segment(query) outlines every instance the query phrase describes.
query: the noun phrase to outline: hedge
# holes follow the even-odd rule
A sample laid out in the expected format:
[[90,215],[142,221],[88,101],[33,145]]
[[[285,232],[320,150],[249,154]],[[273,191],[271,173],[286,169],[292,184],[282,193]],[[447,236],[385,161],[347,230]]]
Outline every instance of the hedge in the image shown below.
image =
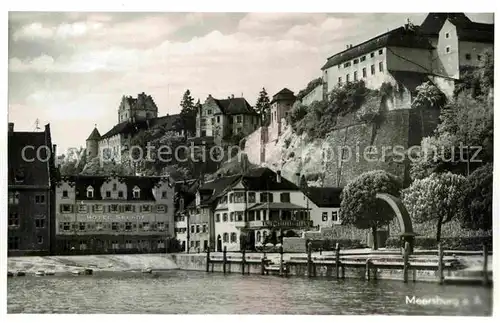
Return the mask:
[[[479,236],[474,237],[445,237],[441,238],[441,242],[442,246],[445,250],[454,250],[477,251],[482,250],[484,241],[489,249],[487,250],[492,250],[492,237],[490,236],[483,237]],[[425,237],[416,237],[414,247],[422,249],[437,249],[437,242],[435,238]],[[399,249],[402,245],[399,238],[394,237],[390,237],[386,242],[386,248],[394,248]]]
[[309,242],[311,242],[312,251],[320,251],[318,250],[327,251],[331,251],[335,250],[336,244],[338,243],[342,249],[355,249],[364,248],[367,246],[358,239],[329,239],[327,240],[306,240],[306,249]]

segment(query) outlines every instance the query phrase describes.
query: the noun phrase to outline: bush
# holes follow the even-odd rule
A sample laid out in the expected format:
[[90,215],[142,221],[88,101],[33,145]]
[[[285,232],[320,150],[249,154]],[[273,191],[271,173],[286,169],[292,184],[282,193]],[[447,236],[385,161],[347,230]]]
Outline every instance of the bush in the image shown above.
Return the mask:
[[327,240],[306,240],[306,249],[309,242],[311,242],[312,252],[320,250],[325,251],[334,251],[338,242],[341,249],[353,249],[366,248],[367,246],[360,241],[362,240],[354,239],[331,239]]
[[[477,251],[482,250],[484,241],[488,245],[488,250],[492,250],[492,236],[477,236],[475,237],[445,237],[441,238],[442,247],[446,250],[454,250]],[[416,237],[414,247],[421,249],[437,249],[437,242],[435,238],[427,237]],[[386,242],[386,248],[394,248],[398,249],[403,246],[400,241],[399,237],[390,237]]]

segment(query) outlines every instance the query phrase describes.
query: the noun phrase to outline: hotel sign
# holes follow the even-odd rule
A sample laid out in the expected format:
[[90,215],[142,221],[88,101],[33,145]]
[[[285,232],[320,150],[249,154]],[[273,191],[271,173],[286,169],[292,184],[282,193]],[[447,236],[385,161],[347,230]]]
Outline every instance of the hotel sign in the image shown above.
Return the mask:
[[308,227],[312,226],[312,221],[296,220],[280,220],[276,221],[263,221],[263,226],[268,227]]
[[112,221],[135,221],[144,220],[146,216],[142,215],[87,215],[86,218],[87,221],[105,222]]

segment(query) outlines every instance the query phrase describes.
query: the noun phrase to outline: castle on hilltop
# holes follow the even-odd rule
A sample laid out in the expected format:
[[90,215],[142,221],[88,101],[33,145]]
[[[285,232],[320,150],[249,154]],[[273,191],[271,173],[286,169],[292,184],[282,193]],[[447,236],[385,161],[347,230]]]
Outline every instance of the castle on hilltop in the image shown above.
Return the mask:
[[99,156],[103,156],[108,160],[121,163],[123,154],[129,150],[132,138],[140,131],[149,129],[154,126],[161,126],[168,131],[172,131],[184,136],[184,129],[181,129],[180,115],[169,115],[158,118],[158,108],[152,97],[144,93],[139,93],[136,99],[130,96],[123,96],[118,109],[118,123],[110,130],[101,136],[96,126],[86,140],[86,147],[87,159],[91,159]]

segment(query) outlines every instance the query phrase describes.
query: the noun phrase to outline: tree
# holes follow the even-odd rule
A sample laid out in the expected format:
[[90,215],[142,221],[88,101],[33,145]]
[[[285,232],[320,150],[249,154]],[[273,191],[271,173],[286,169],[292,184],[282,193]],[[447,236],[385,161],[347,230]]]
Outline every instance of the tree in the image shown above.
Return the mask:
[[446,97],[437,87],[433,85],[429,82],[426,82],[416,87],[417,93],[415,98],[412,103],[412,107],[417,108],[427,107],[436,108],[441,108],[446,102]]
[[461,221],[463,226],[467,228],[477,230],[481,229],[486,231],[492,229],[492,213],[493,191],[493,165],[489,163],[477,169],[473,172],[466,179],[463,191],[464,197],[462,201],[462,214]]
[[95,157],[88,162],[85,167],[81,173],[83,175],[109,175],[113,174],[120,175],[134,175],[134,171],[129,165],[123,164],[118,164],[114,162],[108,161],[102,162],[101,166],[101,161],[99,157]]
[[66,155],[62,155],[58,157],[58,163],[60,167],[60,174],[64,176],[73,175],[77,175],[82,172],[87,162],[87,158],[86,149],[82,147],[78,149],[72,148],[68,150]]
[[193,97],[192,97],[189,89],[187,89],[184,94],[180,104],[181,108],[180,115],[183,129],[186,133],[188,132],[193,133],[196,129],[196,121],[197,107],[202,104],[198,101],[195,106]]
[[399,179],[395,176],[383,170],[376,170],[368,172],[362,174],[347,184],[344,188],[341,195],[340,216],[341,216],[343,225],[353,225],[360,229],[371,229],[373,237],[373,249],[378,249],[377,233],[377,229],[384,225],[388,225],[395,215],[394,213],[385,202],[381,201],[376,198],[376,193],[387,193],[398,197],[402,185]]
[[263,125],[269,125],[270,121],[270,100],[268,94],[265,89],[264,87],[259,93],[259,96],[256,103],[255,108],[257,112],[261,117],[262,126]]
[[455,216],[461,212],[461,208],[463,196],[463,190],[465,178],[461,175],[453,174],[450,171],[445,173],[433,173],[428,177],[416,180],[407,188],[402,192],[403,196],[403,202],[407,209],[412,219],[417,223],[421,223],[429,221],[436,221],[436,241],[439,242],[441,238],[441,225],[452,220]]

